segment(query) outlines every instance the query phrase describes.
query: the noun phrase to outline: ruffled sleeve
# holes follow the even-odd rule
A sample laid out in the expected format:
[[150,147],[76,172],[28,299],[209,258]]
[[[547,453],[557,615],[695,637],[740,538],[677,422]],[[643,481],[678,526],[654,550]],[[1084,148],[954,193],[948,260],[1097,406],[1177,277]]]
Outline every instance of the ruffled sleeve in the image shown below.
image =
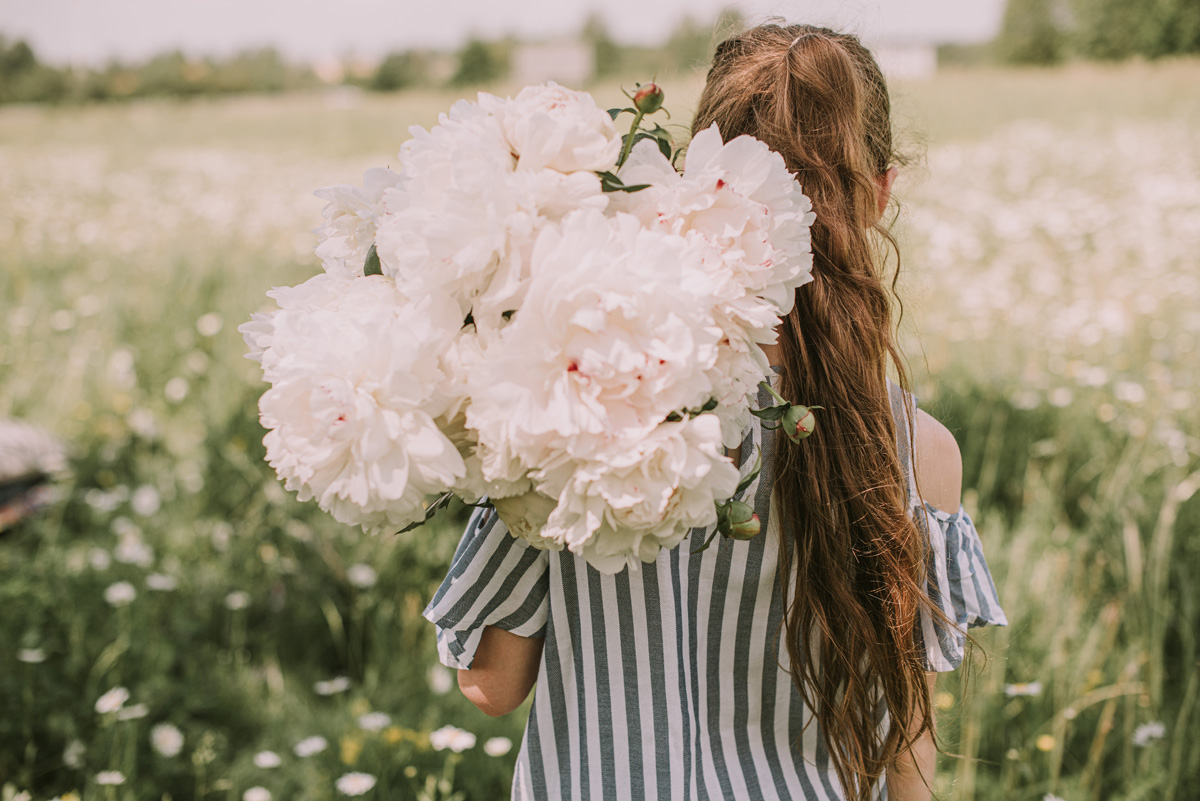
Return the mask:
[[921,610],[921,638],[924,651],[925,669],[930,672],[952,671],[961,665],[964,655],[966,629],[988,625],[1007,625],[1008,621],[1000,605],[997,590],[985,559],[979,535],[972,520],[961,507],[954,515],[925,504],[914,507],[914,515],[919,527],[929,535],[929,544],[926,587],[930,599],[955,624],[952,628],[935,620],[928,610]]
[[470,669],[485,626],[490,625],[526,637],[543,636],[547,620],[548,600],[548,554],[511,535],[492,508],[478,508],[472,514],[447,575],[422,615],[436,626],[439,658],[447,667]]

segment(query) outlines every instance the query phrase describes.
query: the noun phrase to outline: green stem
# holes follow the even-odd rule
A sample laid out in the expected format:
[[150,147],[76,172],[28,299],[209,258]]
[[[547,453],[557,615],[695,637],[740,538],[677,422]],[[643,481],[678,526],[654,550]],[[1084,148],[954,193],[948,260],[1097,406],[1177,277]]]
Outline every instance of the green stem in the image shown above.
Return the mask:
[[760,381],[759,386],[763,388],[774,398],[780,403],[790,406],[792,404],[780,395],[765,381]]
[[641,121],[645,115],[640,111],[636,111],[632,126],[624,144],[620,157],[617,163],[616,169],[619,170],[626,160],[631,151],[634,141],[636,133],[639,129]]

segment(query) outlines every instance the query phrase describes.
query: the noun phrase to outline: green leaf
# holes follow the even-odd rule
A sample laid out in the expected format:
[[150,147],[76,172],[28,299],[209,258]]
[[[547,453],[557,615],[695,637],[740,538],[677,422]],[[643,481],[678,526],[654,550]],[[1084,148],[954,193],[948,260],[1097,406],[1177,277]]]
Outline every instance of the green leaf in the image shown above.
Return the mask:
[[767,407],[759,410],[751,409],[749,410],[751,414],[767,421],[778,421],[783,417],[790,405],[779,405]]
[[364,276],[382,275],[381,263],[377,251],[375,244],[372,244],[365,259],[364,268]]
[[627,112],[636,114],[636,109],[627,107],[625,108],[611,108],[607,110],[614,122],[620,114]]
[[440,496],[431,504],[426,508],[423,520],[417,521],[410,524],[397,532],[396,534],[402,534],[415,529],[423,525],[442,509],[446,507],[455,496],[452,492],[447,492]]

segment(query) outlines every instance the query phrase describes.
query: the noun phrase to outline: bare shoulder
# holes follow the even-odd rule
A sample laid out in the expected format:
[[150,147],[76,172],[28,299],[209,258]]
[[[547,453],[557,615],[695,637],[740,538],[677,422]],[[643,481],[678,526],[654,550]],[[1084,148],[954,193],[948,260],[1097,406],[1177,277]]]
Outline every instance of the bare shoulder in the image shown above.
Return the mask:
[[914,430],[914,466],[917,480],[923,499],[939,509],[952,513],[958,510],[961,500],[962,462],[959,447],[952,433],[940,422],[923,410],[917,409]]

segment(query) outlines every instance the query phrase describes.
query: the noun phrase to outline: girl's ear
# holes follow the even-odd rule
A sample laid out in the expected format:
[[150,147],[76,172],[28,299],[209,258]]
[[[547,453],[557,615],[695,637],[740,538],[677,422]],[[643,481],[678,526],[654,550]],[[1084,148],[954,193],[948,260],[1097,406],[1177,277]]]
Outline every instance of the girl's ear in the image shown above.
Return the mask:
[[878,188],[877,201],[879,214],[882,216],[887,206],[891,193],[893,184],[898,174],[898,167],[892,166],[882,175],[877,177],[876,181]]

